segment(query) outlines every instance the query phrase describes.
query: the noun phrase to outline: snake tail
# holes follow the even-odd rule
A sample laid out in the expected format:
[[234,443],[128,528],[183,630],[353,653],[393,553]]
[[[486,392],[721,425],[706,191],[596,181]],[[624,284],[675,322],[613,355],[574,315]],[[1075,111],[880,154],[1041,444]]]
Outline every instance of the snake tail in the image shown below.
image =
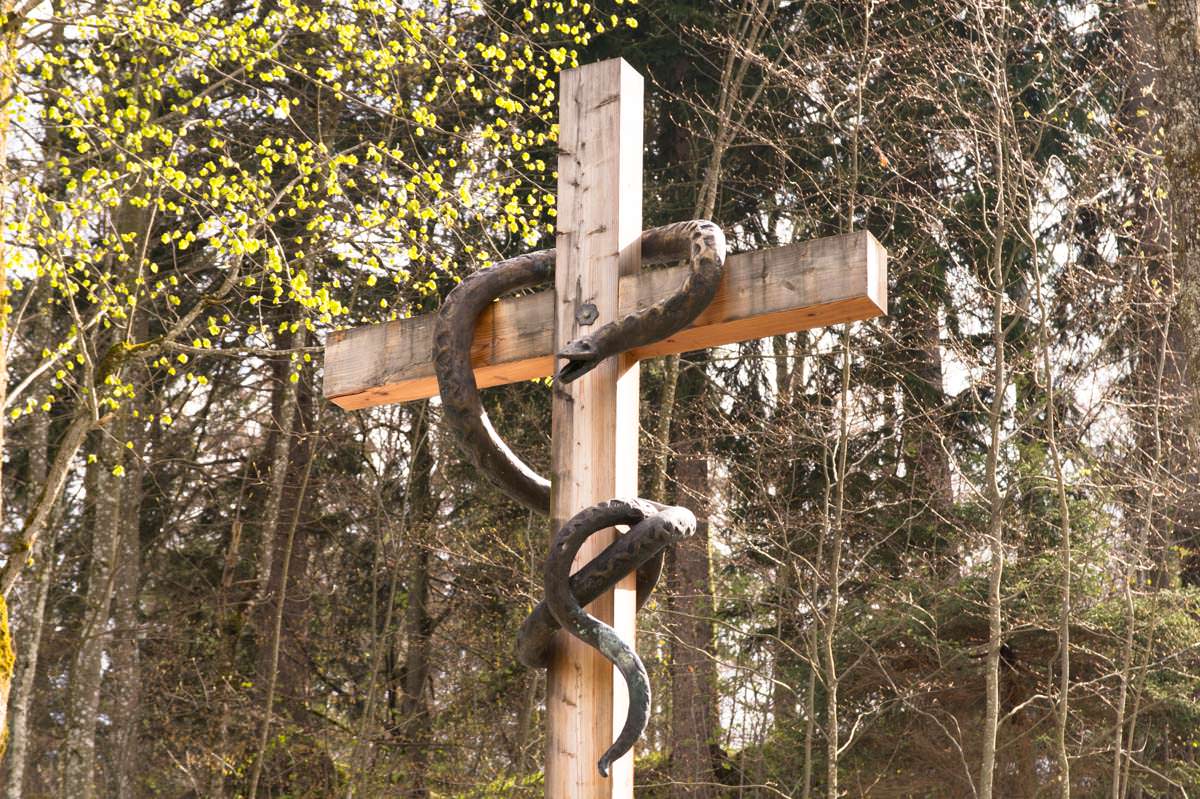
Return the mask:
[[[570,577],[570,589],[580,605],[587,605],[611,589],[632,571],[636,574],[636,605],[639,610],[648,600],[661,573],[666,547],[678,541],[680,534],[690,535],[693,530],[666,525],[638,525],[634,526]],[[555,633],[561,628],[543,599],[526,618],[517,636],[517,654],[519,662],[531,668],[548,669],[552,655]],[[668,507],[644,500],[638,500],[647,507],[647,515]]]
[[[694,533],[696,517],[685,508],[676,506],[661,507],[639,499],[614,499],[594,505],[581,511],[565,523],[555,536],[545,566],[546,605],[553,616],[567,632],[595,648],[618,669],[626,683],[629,697],[629,709],[621,731],[598,763],[599,772],[606,777],[612,763],[629,751],[645,729],[651,702],[651,691],[645,667],[637,653],[613,628],[586,612],[571,589],[569,577],[572,563],[579,549],[593,534],[618,524],[634,524],[627,536],[637,539],[654,539],[665,543],[679,540]],[[621,543],[620,538],[610,548]]]

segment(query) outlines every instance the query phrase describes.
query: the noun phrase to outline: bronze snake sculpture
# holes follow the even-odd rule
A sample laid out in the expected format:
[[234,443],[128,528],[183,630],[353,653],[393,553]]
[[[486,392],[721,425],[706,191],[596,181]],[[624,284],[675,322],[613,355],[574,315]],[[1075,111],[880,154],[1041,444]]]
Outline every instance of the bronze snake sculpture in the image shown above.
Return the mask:
[[[666,546],[695,532],[695,516],[685,508],[639,499],[612,499],[580,511],[556,531],[545,566],[545,598],[526,619],[518,637],[518,658],[528,667],[547,668],[554,634],[559,626],[601,652],[621,672],[629,691],[629,711],[621,732],[597,764],[601,774],[607,776],[609,766],[628,751],[646,727],[650,702],[650,690],[645,668],[635,651],[610,627],[587,613],[582,606],[597,598],[630,573],[636,570],[637,608],[643,605],[660,577]],[[481,312],[500,296],[547,282],[553,274],[555,249],[517,256],[470,275],[450,292],[438,313],[433,342],[433,358],[446,423],[467,460],[516,502],[546,516],[550,510],[550,484],[518,458],[496,433],[483,407],[469,357],[476,323]],[[690,259],[691,270],[680,288],[667,298],[566,344],[557,354],[568,361],[558,372],[555,379],[569,384],[609,357],[667,337],[690,324],[710,304],[720,281],[725,257],[725,239],[721,229],[709,221],[695,220],[647,230],[641,235],[642,263],[649,264]],[[630,530],[572,576],[569,571],[576,552],[592,534],[615,525],[630,525]]]

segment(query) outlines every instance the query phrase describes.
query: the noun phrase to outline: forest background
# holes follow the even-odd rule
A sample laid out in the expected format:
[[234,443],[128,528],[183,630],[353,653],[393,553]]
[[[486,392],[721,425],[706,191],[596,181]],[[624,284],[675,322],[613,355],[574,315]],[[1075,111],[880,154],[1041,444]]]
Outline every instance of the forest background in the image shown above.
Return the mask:
[[[430,311],[463,274],[553,241],[557,71],[619,54],[647,76],[644,218],[648,226],[701,216],[720,222],[735,252],[867,228],[890,250],[889,317],[646,363],[642,380],[642,493],[692,506],[706,523],[669,557],[667,585],[639,620],[639,646],[656,688],[651,726],[638,749],[639,796],[1172,797],[1200,793],[1200,533],[1197,369],[1200,365],[1200,12],[1197,2],[871,1],[866,2],[481,0],[4,0],[0,7],[0,217],[3,593],[10,627],[0,627],[0,711],[8,734],[0,781],[7,797],[479,797],[540,795],[544,676],[515,664],[513,635],[536,599],[548,530],[459,463],[433,401],[345,414],[320,398],[321,339],[328,330]],[[487,391],[486,403],[503,436],[544,469],[550,393],[537,381]]]

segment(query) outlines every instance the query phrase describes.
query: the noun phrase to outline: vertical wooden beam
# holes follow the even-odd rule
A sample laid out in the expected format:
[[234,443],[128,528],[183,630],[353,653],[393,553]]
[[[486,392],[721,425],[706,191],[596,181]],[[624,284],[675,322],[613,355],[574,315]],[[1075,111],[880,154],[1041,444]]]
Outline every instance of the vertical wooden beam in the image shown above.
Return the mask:
[[[555,348],[618,317],[619,276],[637,273],[640,263],[643,80],[623,59],[612,59],[561,73],[555,327]],[[611,359],[571,385],[554,387],[552,432],[552,524],[554,531],[585,506],[619,496],[637,496],[638,367]],[[630,799],[633,794],[632,754],[614,764],[610,778],[601,778],[596,764],[624,720],[627,703],[623,684],[610,663],[590,648],[561,632],[548,678],[547,715],[546,796],[555,799]],[[588,606],[593,615],[613,625],[625,639],[633,641],[636,591],[632,574],[611,593]],[[579,551],[574,568],[596,556],[617,535],[611,530],[596,535]],[[595,320],[582,325],[576,310],[587,304],[595,306]]]

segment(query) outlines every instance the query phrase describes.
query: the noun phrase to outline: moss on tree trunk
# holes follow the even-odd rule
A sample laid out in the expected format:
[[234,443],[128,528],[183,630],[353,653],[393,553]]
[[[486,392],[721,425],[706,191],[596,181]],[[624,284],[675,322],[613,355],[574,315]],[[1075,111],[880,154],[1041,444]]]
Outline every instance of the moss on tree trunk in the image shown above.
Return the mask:
[[[0,707],[7,708],[13,677],[15,662],[15,658],[9,626],[7,602],[0,595]],[[6,753],[8,740],[8,730],[6,722],[0,729],[0,759]]]

